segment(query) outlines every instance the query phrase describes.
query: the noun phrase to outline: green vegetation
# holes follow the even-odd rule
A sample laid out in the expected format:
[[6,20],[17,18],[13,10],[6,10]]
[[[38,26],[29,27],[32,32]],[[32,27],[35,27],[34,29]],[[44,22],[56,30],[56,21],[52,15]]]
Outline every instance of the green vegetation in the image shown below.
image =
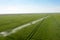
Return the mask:
[[8,31],[14,28],[24,24],[28,23],[32,21],[40,18],[44,16],[43,14],[39,15],[39,14],[32,15],[34,14],[23,14],[17,15],[19,14],[15,15],[0,15],[0,32],[3,31],[7,30]]
[[[41,21],[33,25],[31,25],[20,30],[15,33],[10,35],[6,37],[0,37],[0,40],[60,40],[60,14],[48,14],[49,18],[48,16],[48,18]],[[32,15],[30,13],[30,17],[33,17],[33,19],[28,18],[25,20],[29,19],[27,20],[31,20],[29,21],[28,22],[38,19],[47,15],[47,14],[42,14],[38,15],[40,14]],[[16,17],[15,15],[14,19]],[[27,22],[26,20],[25,24]],[[16,20],[18,21],[17,18]],[[9,27],[12,28],[14,27]],[[28,16],[27,14],[26,16]],[[23,21],[22,19],[21,21]],[[13,17],[12,18],[13,20]]]

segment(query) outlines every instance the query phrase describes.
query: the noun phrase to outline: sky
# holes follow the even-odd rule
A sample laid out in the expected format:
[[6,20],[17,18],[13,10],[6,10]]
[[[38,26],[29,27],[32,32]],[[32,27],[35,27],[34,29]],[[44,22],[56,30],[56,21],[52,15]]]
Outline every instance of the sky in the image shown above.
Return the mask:
[[0,14],[15,13],[49,13],[60,12],[60,0],[0,0]]

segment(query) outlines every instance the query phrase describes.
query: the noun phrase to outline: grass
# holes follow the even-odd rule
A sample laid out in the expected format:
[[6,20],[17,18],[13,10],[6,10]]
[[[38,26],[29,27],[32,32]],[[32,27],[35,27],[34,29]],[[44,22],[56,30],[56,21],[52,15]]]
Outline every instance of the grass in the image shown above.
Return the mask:
[[[24,28],[18,31],[17,32],[6,37],[0,37],[0,40],[60,40],[60,14],[49,14],[49,17],[46,19],[33,25],[30,25],[30,26]],[[38,15],[35,15],[35,17],[34,18],[38,19],[40,16],[38,17]],[[46,14],[40,17],[42,17],[45,16]],[[37,16],[37,17],[36,17]],[[35,20],[35,19],[34,20]]]
[[[27,23],[40,18],[44,16],[42,13],[42,15],[36,14],[35,15],[31,14],[22,14],[18,15],[0,15],[0,32],[3,31],[7,30],[8,31],[12,29],[16,27]],[[3,29],[3,27],[4,27],[4,28]],[[9,30],[8,30],[8,29],[9,29]]]

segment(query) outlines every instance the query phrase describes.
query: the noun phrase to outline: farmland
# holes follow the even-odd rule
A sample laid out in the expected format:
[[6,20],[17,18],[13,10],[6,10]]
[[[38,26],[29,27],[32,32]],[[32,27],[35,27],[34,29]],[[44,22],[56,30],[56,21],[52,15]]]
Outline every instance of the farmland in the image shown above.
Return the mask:
[[17,32],[12,34],[5,37],[0,37],[0,40],[60,40],[60,14],[56,14],[58,13],[54,14],[15,14],[11,15],[13,14],[7,15],[0,15],[0,32],[4,31],[8,31],[8,32],[17,27],[25,24],[30,22],[44,17],[49,16],[49,17],[35,24],[33,24],[27,27],[23,28],[22,29],[17,31]]
[[[0,32],[6,30],[10,29],[9,30],[12,28],[16,28],[14,27],[19,26],[32,21],[40,18],[41,17],[45,16],[43,15],[39,16],[41,15],[25,15],[27,14],[23,15],[22,14],[20,15],[1,15],[0,18]],[[3,29],[3,27],[4,27],[4,28]]]

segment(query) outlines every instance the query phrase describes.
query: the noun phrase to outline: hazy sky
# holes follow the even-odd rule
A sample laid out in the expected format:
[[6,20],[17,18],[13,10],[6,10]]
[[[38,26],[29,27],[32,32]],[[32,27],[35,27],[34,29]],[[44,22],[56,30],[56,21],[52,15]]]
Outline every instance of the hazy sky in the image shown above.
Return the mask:
[[60,12],[60,0],[0,0],[0,14],[3,13],[40,13],[43,12],[41,13],[48,12]]

